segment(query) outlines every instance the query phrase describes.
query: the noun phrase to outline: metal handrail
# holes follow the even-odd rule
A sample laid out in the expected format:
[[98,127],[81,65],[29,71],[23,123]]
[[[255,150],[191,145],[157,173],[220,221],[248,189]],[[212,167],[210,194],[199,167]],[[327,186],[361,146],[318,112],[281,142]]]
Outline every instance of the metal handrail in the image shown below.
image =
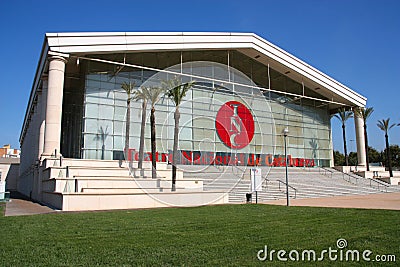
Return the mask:
[[[333,175],[333,171],[326,169],[323,167],[319,167],[319,173],[327,176],[327,172],[330,173],[330,174],[331,179]],[[324,171],[323,174],[321,171],[323,170]]]
[[385,191],[387,192],[387,188],[390,186],[381,181],[369,178],[366,179],[369,179],[370,183],[370,187],[372,187],[372,182],[374,182],[378,184],[378,190],[380,190],[380,186],[384,186]]
[[272,180],[268,179],[267,176],[267,174],[264,178],[265,183],[265,187],[268,191],[268,182],[272,182]]
[[[374,179],[369,178],[365,177],[370,181],[369,186],[372,187],[373,187],[372,182],[376,183],[379,191],[380,189],[381,191],[380,186],[383,186],[386,192],[387,192],[387,188],[390,187],[390,186],[381,181]],[[342,175],[343,179],[351,183],[351,178],[355,179],[356,181],[355,185],[356,184],[358,184],[360,178],[362,177],[355,177],[347,173],[341,172],[343,171],[335,170],[338,172],[342,173]],[[345,176],[349,177],[349,180],[346,180]]]
[[[297,189],[290,185],[287,185],[289,188],[293,189],[295,193],[295,197],[294,198],[298,197],[297,196]],[[279,180],[275,180],[279,182],[278,184],[279,190],[281,190],[280,185],[281,183],[285,185],[286,186],[286,183],[285,182],[278,179]]]
[[[347,173],[342,172],[342,177],[344,180],[349,182],[349,183],[356,184],[357,186],[358,182],[358,181],[360,178],[352,176]],[[357,181],[354,183],[351,182],[351,178],[355,179]],[[346,180],[345,176],[346,177],[347,175],[348,179],[349,180]]]

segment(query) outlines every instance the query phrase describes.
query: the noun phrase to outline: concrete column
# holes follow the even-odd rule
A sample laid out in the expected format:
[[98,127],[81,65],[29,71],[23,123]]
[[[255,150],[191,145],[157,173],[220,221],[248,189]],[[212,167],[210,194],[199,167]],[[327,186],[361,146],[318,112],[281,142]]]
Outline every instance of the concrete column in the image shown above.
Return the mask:
[[39,156],[38,154],[39,148],[40,122],[42,107],[41,109],[42,103],[42,97],[41,92],[37,92],[37,102],[35,106],[34,105],[33,124],[32,123],[33,131],[33,145],[32,149],[34,163],[38,160]]
[[39,138],[38,143],[38,158],[40,158],[44,151],[44,146],[45,126],[46,117],[47,99],[47,95],[48,81],[47,76],[43,76],[42,79],[42,85],[41,102],[41,106],[38,107],[41,108],[40,117],[40,118]]
[[329,132],[330,138],[330,160],[331,158],[330,167],[333,168],[334,166],[334,156],[333,147],[332,128],[330,124],[330,134]]
[[56,55],[49,56],[48,84],[45,122],[44,147],[43,156],[49,156],[54,153],[56,149],[58,154],[60,151],[61,129],[62,105],[63,97],[64,77],[66,60],[64,57]]
[[361,166],[366,166],[366,158],[365,147],[364,128],[364,124],[363,119],[356,116],[354,116],[355,128],[356,139],[357,149],[358,165]]

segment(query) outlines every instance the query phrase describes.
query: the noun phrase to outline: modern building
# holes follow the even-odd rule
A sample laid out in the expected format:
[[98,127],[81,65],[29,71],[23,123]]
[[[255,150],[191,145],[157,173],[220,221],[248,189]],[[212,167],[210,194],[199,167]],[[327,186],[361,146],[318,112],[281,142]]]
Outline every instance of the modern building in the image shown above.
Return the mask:
[[[124,83],[132,84],[135,89],[161,87],[174,79],[182,84],[194,82],[180,105],[179,140],[179,165],[220,165],[280,167],[285,165],[284,146],[286,140],[290,167],[333,166],[333,154],[330,118],[340,107],[351,108],[366,106],[366,98],[278,47],[252,33],[169,33],[120,32],[116,33],[46,33],[20,137],[22,151],[19,190],[26,195],[62,209],[80,209],[76,203],[89,202],[95,198],[98,203],[107,195],[107,203],[113,202],[111,195],[118,195],[119,202],[132,198],[133,189],[118,193],[116,188],[110,191],[99,190],[99,184],[90,187],[99,172],[103,170],[103,189],[108,188],[114,179],[132,175],[132,162],[129,173],[124,168],[125,160],[136,162],[139,152],[142,115],[142,101],[132,100],[130,108],[129,137],[129,149],[125,150],[127,106],[127,93],[121,88]],[[156,137],[157,151],[156,158],[164,177],[168,177],[174,138],[174,102],[164,95],[155,105]],[[182,184],[187,183],[178,202],[196,205],[196,201],[182,200],[187,190],[202,197],[211,193],[201,192],[201,181],[184,181],[184,173],[179,173]],[[365,159],[362,120],[355,118],[359,165],[365,165]],[[151,159],[149,118],[150,104],[148,102],[145,119],[146,125],[144,142],[145,162]],[[122,208],[128,206],[95,206],[88,205],[85,209]],[[222,203],[227,200],[220,195],[210,197],[219,200],[207,203]],[[150,191],[157,187],[159,195],[162,187],[159,182],[156,186],[145,184]],[[181,192],[168,193],[163,190],[163,197],[176,197]],[[159,206],[161,201],[151,203],[137,206]],[[288,130],[287,140],[281,135],[284,129]],[[135,203],[144,202],[138,198]]]

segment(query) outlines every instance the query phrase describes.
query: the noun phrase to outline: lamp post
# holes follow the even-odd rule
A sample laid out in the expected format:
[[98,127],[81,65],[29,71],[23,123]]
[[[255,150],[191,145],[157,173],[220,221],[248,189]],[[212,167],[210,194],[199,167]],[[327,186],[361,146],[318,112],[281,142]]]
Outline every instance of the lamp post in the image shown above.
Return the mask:
[[288,176],[288,170],[287,149],[287,136],[289,132],[288,128],[285,128],[283,131],[284,139],[284,143],[285,161],[285,166],[286,184],[286,190],[287,202],[287,206],[289,206],[289,193]]

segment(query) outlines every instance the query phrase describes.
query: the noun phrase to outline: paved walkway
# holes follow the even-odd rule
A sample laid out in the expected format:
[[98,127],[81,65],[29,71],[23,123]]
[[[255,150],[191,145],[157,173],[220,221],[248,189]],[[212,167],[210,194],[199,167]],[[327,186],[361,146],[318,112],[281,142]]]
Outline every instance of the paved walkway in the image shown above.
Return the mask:
[[[400,192],[396,192],[394,193],[371,194],[365,195],[354,195],[320,198],[296,199],[290,199],[290,206],[302,206],[325,207],[350,208],[376,209],[400,210]],[[286,199],[282,199],[278,200],[272,201],[262,202],[266,204],[281,205],[286,205]]]
[[[377,209],[400,210],[400,192],[394,193],[371,194],[367,195],[355,195],[321,198],[295,199],[290,199],[290,206],[303,206],[326,207],[349,208]],[[56,211],[46,206],[23,199],[18,198],[14,198],[9,202],[7,202],[6,207],[5,216],[12,216],[29,215],[49,213]],[[286,199],[282,199],[280,200],[263,202],[266,204],[281,205],[286,205]]]
[[11,216],[30,215],[48,213],[55,212],[55,210],[37,203],[32,202],[28,200],[13,198],[15,199],[10,199],[10,201],[6,203],[6,204],[5,216]]

